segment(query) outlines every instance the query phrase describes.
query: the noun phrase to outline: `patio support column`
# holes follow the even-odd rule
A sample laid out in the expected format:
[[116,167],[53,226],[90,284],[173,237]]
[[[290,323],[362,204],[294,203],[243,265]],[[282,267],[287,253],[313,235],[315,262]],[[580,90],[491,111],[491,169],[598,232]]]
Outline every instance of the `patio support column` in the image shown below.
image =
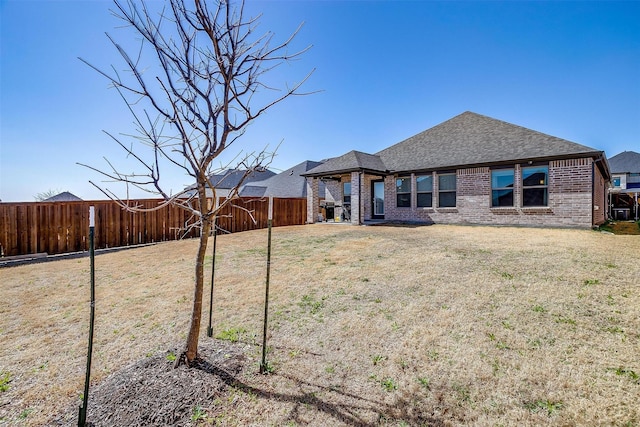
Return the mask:
[[361,172],[351,172],[351,225],[360,225],[360,207],[361,209],[360,200],[361,190],[360,186],[361,184]]
[[319,182],[317,178],[313,177],[307,177],[306,180],[307,207],[307,223],[310,224],[317,222],[318,218],[319,210]]

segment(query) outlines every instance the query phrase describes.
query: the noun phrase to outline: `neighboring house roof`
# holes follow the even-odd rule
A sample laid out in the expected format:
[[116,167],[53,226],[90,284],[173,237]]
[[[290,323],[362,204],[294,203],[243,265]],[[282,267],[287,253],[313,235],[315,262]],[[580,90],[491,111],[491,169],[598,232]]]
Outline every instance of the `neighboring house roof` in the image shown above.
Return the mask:
[[[320,167],[309,171],[308,176],[320,176],[324,174],[358,170],[356,162],[347,162],[357,153],[359,157],[367,156],[367,163],[372,171],[386,171],[392,173],[455,168],[461,166],[478,166],[503,162],[547,160],[569,156],[576,157],[592,157],[604,159],[603,152],[586,146],[492,118],[471,112],[466,112],[372,155],[368,155],[364,153],[352,152],[328,161]],[[601,167],[608,176],[606,164]]]
[[640,153],[635,152],[631,151],[624,151],[608,159],[608,160],[612,173],[640,173]]
[[[229,169],[220,174],[213,174],[209,175],[209,179],[216,189],[231,189],[236,188],[247,171],[238,169]],[[254,171],[243,181],[243,185],[253,182],[263,180],[276,175],[274,172],[267,169],[262,171]],[[196,188],[194,184],[186,188],[186,190],[192,190]]]
[[[226,173],[211,176],[211,183],[217,188],[231,189],[236,187],[240,182],[247,170],[230,169],[224,172]],[[276,175],[273,171],[267,169],[262,171],[253,171],[243,182],[244,185],[253,182],[263,180]]]
[[[306,179],[301,175],[309,170],[320,166],[322,162],[311,161],[307,160],[281,173],[261,181],[255,181],[243,187],[240,193],[240,197],[270,197],[268,196],[283,198],[303,198],[307,196],[306,187]],[[320,182],[319,197],[324,197],[324,184]]]
[[267,188],[266,186],[248,185],[249,186],[244,186],[240,192],[240,197],[263,197],[265,192]]
[[66,191],[64,192],[63,192],[48,198],[44,200],[41,201],[45,202],[61,202],[78,201],[82,201],[82,199],[67,191]]

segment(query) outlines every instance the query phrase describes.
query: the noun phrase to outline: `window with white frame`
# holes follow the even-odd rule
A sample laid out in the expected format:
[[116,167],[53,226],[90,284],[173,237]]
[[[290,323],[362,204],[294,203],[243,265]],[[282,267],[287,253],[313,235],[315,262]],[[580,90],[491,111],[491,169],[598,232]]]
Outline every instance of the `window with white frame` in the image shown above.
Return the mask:
[[433,207],[433,177],[430,173],[429,175],[420,175],[416,176],[417,198],[417,207]]

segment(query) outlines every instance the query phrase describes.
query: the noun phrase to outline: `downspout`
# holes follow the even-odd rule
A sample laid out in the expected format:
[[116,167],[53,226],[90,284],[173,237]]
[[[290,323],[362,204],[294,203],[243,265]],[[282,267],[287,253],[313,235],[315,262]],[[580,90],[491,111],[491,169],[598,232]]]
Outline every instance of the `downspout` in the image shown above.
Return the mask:
[[364,206],[362,202],[362,171],[359,171],[358,178],[359,183],[358,184],[358,225],[362,225],[362,217],[363,213],[362,211]]

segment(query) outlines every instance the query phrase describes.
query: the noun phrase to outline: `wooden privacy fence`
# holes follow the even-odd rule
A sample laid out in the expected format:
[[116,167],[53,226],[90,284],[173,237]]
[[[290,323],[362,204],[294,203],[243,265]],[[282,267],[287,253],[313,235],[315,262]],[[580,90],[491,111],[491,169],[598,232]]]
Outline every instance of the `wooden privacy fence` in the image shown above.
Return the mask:
[[[0,203],[0,256],[12,256],[41,253],[58,254],[88,250],[89,218],[89,206],[95,206],[95,244],[97,249],[116,247],[195,237],[199,236],[200,229],[192,226],[196,221],[189,212],[176,206],[168,206],[155,211],[134,213],[123,210],[114,201],[80,201],[76,202],[46,202]],[[251,212],[257,223],[254,223],[248,211],[227,205],[220,214],[217,225],[227,232],[239,232],[267,227],[268,199],[238,198],[232,203]],[[306,222],[306,199],[273,199],[274,210],[273,226],[301,225]],[[148,208],[157,207],[161,200],[143,199],[130,201],[130,205]]]

